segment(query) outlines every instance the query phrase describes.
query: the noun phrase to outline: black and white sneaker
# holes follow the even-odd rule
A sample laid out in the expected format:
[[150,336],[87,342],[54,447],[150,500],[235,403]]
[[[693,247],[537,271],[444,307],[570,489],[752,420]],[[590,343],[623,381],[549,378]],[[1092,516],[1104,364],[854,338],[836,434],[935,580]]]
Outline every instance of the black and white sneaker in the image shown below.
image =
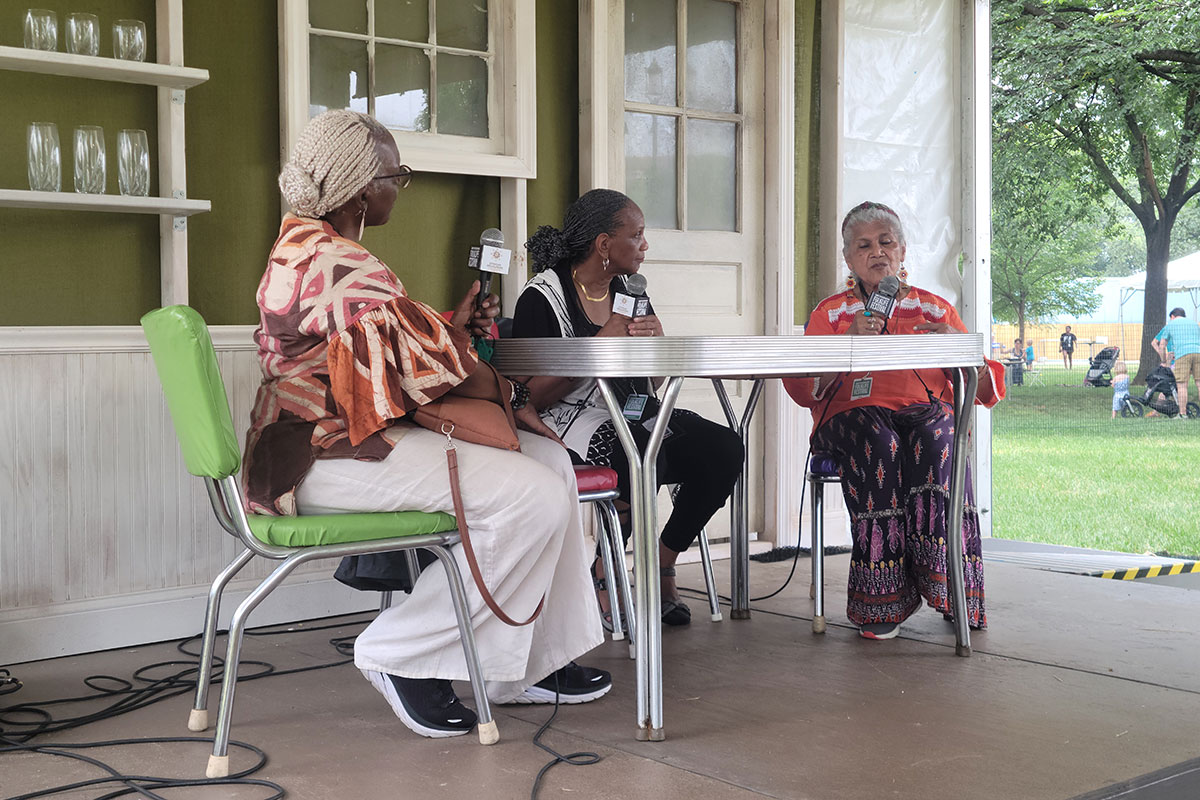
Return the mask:
[[572,661],[566,666],[531,686],[511,702],[519,704],[551,704],[557,701],[562,704],[577,704],[590,702],[604,696],[612,687],[611,673],[601,669],[581,666]]
[[467,734],[477,723],[477,715],[457,698],[450,681],[439,679],[411,679],[375,671],[361,670],[372,686],[384,696],[395,713],[408,728],[420,735],[431,738],[443,738]]

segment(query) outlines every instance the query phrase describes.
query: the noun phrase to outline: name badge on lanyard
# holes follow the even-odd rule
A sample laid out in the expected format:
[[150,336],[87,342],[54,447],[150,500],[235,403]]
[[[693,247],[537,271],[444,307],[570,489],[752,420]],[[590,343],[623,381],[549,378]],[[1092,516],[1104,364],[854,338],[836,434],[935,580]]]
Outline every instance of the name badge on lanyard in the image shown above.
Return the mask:
[[648,395],[635,393],[628,397],[623,407],[622,414],[626,419],[634,421],[640,420],[643,413],[647,405]]
[[853,381],[851,389],[851,400],[856,400],[865,398],[870,396],[873,378],[869,377],[864,377]]

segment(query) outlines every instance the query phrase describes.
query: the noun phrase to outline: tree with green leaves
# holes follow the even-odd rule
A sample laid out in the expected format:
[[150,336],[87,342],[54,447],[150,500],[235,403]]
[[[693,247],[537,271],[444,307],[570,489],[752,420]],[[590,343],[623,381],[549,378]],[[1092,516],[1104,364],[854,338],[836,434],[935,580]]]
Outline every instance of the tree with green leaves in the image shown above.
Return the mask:
[[1130,209],[1141,227],[1146,246],[1146,278],[1142,356],[1138,380],[1157,362],[1150,341],[1165,321],[1168,264],[1173,227],[1181,211],[1200,191],[1197,139],[1200,122],[1200,0],[1006,0],[993,3],[994,114],[1009,124],[1034,123],[1053,132],[1062,142],[1088,159],[1095,179]]
[[999,115],[993,117],[992,246],[993,317],[1016,324],[1022,339],[1026,339],[1025,323],[1061,314],[1081,315],[1093,311],[1101,300],[1094,290],[1097,282],[1084,279],[1096,274],[1107,217],[1097,191],[1079,177],[1090,169],[1085,159],[1033,123],[1007,123]]

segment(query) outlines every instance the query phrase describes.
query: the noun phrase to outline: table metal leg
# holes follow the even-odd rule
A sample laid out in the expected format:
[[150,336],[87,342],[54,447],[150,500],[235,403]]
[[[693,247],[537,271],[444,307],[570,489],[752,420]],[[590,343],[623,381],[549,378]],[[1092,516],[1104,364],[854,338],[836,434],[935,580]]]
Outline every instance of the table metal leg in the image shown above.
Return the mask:
[[636,692],[637,696],[637,740],[660,741],[665,739],[663,716],[661,618],[661,598],[659,592],[657,518],[657,480],[656,459],[683,381],[681,377],[668,378],[656,421],[644,453],[640,453],[607,378],[598,378],[597,382],[629,464],[631,513],[634,545],[634,569],[636,588],[635,613]]
[[763,388],[763,379],[754,379],[740,422],[735,413],[722,380],[715,377],[712,381],[729,425],[741,438],[744,449],[744,458],[741,472],[737,480],[731,500],[730,562],[731,580],[731,608],[730,615],[732,619],[748,619],[750,615],[749,601],[748,486],[746,479],[749,462],[749,426]]
[[953,606],[956,637],[956,655],[967,657],[971,655],[970,635],[964,583],[964,546],[962,536],[963,511],[966,494],[966,465],[968,453],[969,431],[978,381],[978,374],[975,368],[951,369],[954,392],[954,413],[955,421],[954,448],[950,488],[947,536],[948,587]]

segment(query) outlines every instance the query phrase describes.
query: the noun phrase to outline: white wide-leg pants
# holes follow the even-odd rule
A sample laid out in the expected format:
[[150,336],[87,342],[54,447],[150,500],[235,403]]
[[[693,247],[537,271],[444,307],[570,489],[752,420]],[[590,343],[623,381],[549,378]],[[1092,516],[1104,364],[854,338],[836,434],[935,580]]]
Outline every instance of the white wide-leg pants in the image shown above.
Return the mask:
[[[592,553],[584,544],[574,470],[564,448],[538,435],[520,432],[521,454],[456,440],[461,493],[474,550],[486,586],[505,613],[518,622],[528,618],[545,594],[544,611],[533,624],[516,628],[501,622],[487,607],[473,581],[461,545],[451,548],[462,572],[489,699],[497,703],[511,701],[526,688],[601,643],[602,638],[589,571]],[[317,514],[411,510],[454,514],[445,455],[446,436],[423,429],[409,431],[386,459],[377,463],[334,458],[318,460],[296,491],[300,514]],[[355,640],[355,664],[360,668],[414,678],[469,679],[445,572],[439,561],[423,570],[409,598],[380,614]]]

